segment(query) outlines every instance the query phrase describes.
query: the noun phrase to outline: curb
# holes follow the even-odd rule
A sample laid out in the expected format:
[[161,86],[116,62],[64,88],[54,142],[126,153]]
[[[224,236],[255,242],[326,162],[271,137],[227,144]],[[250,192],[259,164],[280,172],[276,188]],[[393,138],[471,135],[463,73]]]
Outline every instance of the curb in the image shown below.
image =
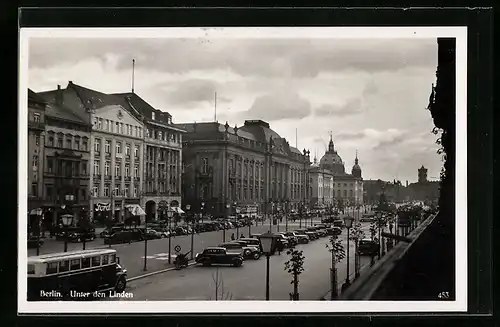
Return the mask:
[[[127,282],[132,282],[141,279],[156,275],[171,271],[177,269],[174,267],[170,267],[172,268],[168,268],[153,272],[142,275],[137,276],[133,277],[127,279]],[[188,264],[188,267],[192,266],[196,264],[197,263],[193,262]]]

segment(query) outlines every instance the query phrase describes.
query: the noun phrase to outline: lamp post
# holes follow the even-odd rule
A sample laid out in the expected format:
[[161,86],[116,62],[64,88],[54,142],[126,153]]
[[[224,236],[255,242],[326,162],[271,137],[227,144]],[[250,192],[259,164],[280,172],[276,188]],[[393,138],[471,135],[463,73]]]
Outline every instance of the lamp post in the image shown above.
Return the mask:
[[167,213],[169,228],[169,233],[168,248],[169,252],[168,259],[168,263],[171,264],[171,237],[172,239],[171,221],[173,217],[174,212],[172,211],[170,207],[167,208]]
[[223,224],[223,242],[227,241],[226,240],[226,225],[228,216],[228,212],[230,207],[230,204],[226,204],[226,211],[225,216],[226,218]]
[[376,214],[377,220],[378,236],[379,244],[379,248],[378,259],[382,258],[381,257],[382,246],[381,237],[381,227],[382,213],[381,211],[377,211]]
[[237,202],[234,202],[233,205],[235,209],[236,229],[237,227],[236,235],[236,239],[238,239],[240,234],[239,233],[239,229],[240,215],[238,214],[236,208],[237,210]]
[[267,261],[266,268],[266,301],[269,301],[270,295],[270,284],[269,280],[270,270],[270,256],[273,251],[274,251],[276,244],[276,237],[274,234],[270,233],[266,233],[262,235],[261,234],[260,239],[261,247],[266,256],[266,263]]
[[205,204],[203,201],[201,204],[201,211],[200,209],[201,213],[201,221],[202,225],[204,222],[204,218],[203,216],[204,212],[204,208]]
[[[64,252],[67,252],[68,242],[68,227],[72,225],[73,219],[73,215],[67,214],[65,214],[61,216],[61,220],[64,227],[65,232],[64,243]],[[65,205],[61,205],[61,209],[64,210],[66,206]]]
[[[147,252],[148,254],[147,248],[148,242],[148,238],[146,235],[144,238],[145,245],[144,248],[144,262],[143,271],[147,271]],[[145,219],[145,230],[147,234],[147,229],[148,217],[146,214]]]
[[271,203],[271,213],[269,223],[269,232],[273,231],[272,230],[272,221],[274,218],[274,204],[273,202],[269,202]]
[[344,283],[345,287],[346,287],[350,285],[349,270],[350,267],[349,262],[349,256],[350,252],[349,245],[350,229],[352,226],[354,219],[354,217],[352,217],[346,216],[344,219],[344,223],[347,229],[347,261],[346,266],[347,274],[345,284]]
[[191,260],[193,260],[194,242],[194,217],[190,212],[191,206],[188,204],[186,204],[185,209],[186,207],[187,215],[187,216],[191,223],[191,252],[190,256]]
[[289,207],[289,201],[287,200],[286,199],[284,208],[285,218],[285,228],[287,233],[288,231],[288,212],[286,211],[289,211],[288,205]]

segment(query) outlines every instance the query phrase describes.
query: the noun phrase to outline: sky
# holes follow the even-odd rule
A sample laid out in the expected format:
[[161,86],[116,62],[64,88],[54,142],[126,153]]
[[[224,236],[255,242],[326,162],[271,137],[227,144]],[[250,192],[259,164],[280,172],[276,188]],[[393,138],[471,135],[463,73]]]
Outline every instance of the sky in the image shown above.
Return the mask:
[[417,169],[423,165],[428,169],[429,180],[437,180],[442,166],[441,156],[437,154],[436,135],[432,134],[433,122],[427,107],[437,65],[437,42],[436,38],[420,39],[351,39],[263,38],[231,39],[203,37],[189,38],[52,38],[36,37],[29,40],[29,58],[28,85],[33,91],[38,92],[56,89],[59,83],[63,88],[70,82],[106,93],[130,92],[132,83],[132,59],[135,59],[134,91],[154,107],[172,114],[174,123],[204,122],[215,121],[215,93],[217,93],[216,118],[220,123],[241,126],[246,119],[261,119],[269,123],[272,129],[300,149],[309,149],[313,159],[316,154],[318,161],[325,152],[331,133],[337,151],[345,163],[346,172],[350,172],[357,152],[364,179],[398,180],[413,182],[417,180]]

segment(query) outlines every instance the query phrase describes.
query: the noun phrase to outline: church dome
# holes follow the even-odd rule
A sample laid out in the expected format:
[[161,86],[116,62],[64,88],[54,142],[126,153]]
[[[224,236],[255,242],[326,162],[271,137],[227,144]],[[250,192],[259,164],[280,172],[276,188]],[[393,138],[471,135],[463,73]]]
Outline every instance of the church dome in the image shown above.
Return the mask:
[[330,138],[330,140],[328,150],[323,156],[320,160],[320,167],[329,170],[335,174],[345,174],[345,170],[344,163],[341,158],[335,150],[332,138]]
[[355,163],[352,168],[352,175],[355,177],[361,178],[361,168],[358,163],[357,150],[356,153]]

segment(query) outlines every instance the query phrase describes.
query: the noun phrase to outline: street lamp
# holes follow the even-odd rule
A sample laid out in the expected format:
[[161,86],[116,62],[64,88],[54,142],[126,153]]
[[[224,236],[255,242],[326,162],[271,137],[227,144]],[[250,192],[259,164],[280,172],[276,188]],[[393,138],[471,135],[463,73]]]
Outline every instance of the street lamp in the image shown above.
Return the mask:
[[225,216],[226,218],[223,224],[223,242],[225,242],[226,238],[226,226],[230,204],[226,204],[226,214]]
[[346,280],[344,285],[347,286],[351,285],[350,284],[349,273],[350,264],[349,266],[349,255],[350,251],[349,246],[349,239],[350,229],[352,226],[354,219],[354,217],[347,216],[344,218],[344,222],[346,229],[347,227],[347,262],[346,266],[347,272]]
[[381,211],[377,211],[376,213],[377,221],[378,234],[379,248],[378,259],[382,258],[381,257],[382,246],[381,235],[381,227],[382,213]]
[[266,256],[267,265],[266,268],[266,301],[269,301],[269,289],[270,285],[269,281],[270,269],[269,265],[270,263],[270,256],[274,251],[276,244],[277,237],[274,234],[270,233],[266,233],[262,235],[261,235],[259,241],[260,239],[260,243],[262,250]]
[[189,204],[186,204],[185,209],[186,207],[187,215],[187,216],[191,222],[191,250],[190,257],[192,261],[194,257],[194,216],[189,212],[191,207]]
[[[61,216],[61,220],[65,230],[64,245],[64,252],[67,252],[68,242],[68,227],[72,225],[73,219],[73,215],[69,214],[65,214]],[[63,210],[65,209],[65,205],[60,206]]]
[[203,218],[204,220],[203,213],[205,204],[203,201],[201,204],[201,221],[202,225],[204,223]]
[[172,236],[171,221],[173,217],[174,213],[169,206],[167,209],[167,214],[169,226],[169,237],[168,248],[169,252],[168,259],[168,263],[171,264],[171,240]]

